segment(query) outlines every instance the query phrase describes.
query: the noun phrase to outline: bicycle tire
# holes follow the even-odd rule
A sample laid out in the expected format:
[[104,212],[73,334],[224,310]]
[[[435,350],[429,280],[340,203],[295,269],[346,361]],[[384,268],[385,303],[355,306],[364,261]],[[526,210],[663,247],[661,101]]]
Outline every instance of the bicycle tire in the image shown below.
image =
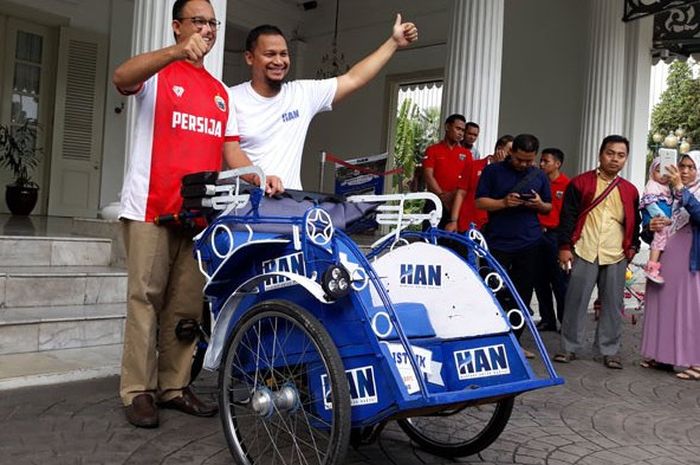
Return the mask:
[[[286,463],[290,456],[302,463],[325,465],[338,465],[343,462],[350,439],[351,412],[349,387],[340,355],[333,341],[321,323],[306,310],[288,301],[274,300],[259,303],[249,310],[237,323],[227,340],[219,377],[219,400],[222,423],[229,449],[236,463],[243,465],[262,465],[278,461]],[[273,401],[263,402],[258,400],[272,399],[283,392],[285,386],[297,394],[298,407],[285,410]],[[328,392],[319,394],[308,387],[312,377],[325,375],[330,388]],[[314,414],[313,407],[324,403],[331,402],[330,420],[326,421]],[[303,354],[309,357],[300,357],[296,364],[287,362],[298,355],[298,342],[303,341]],[[260,342],[271,336],[272,349]],[[287,341],[294,341],[289,343],[289,359],[284,354]],[[260,406],[273,405],[266,413]]]
[[[509,397],[492,404],[484,404],[457,410],[451,414],[440,413],[433,415],[398,420],[399,425],[409,438],[421,447],[434,455],[450,458],[467,456],[477,454],[491,445],[503,431],[508,422],[511,415],[514,403],[514,397]],[[462,435],[455,442],[437,438],[437,434],[444,434]],[[468,424],[470,419],[482,419],[485,423],[483,427]],[[494,408],[492,413],[484,415],[476,412],[490,406]],[[454,426],[451,431],[450,424]]]

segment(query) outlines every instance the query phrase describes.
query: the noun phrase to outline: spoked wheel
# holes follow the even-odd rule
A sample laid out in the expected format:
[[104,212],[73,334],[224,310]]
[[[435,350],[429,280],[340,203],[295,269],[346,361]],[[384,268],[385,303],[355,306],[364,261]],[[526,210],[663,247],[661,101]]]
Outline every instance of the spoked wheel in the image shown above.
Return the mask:
[[224,430],[231,453],[238,464],[303,464],[334,465],[342,463],[349,443],[350,431],[350,393],[342,362],[334,343],[320,322],[307,311],[287,301],[265,301],[250,309],[235,326],[228,339],[219,376],[219,401]]
[[408,436],[421,447],[432,454],[444,457],[461,457],[475,454],[485,449],[494,442],[504,429],[511,415],[514,403],[514,397],[509,397],[495,403],[485,404],[442,412],[430,415],[414,417],[398,421],[399,425]]

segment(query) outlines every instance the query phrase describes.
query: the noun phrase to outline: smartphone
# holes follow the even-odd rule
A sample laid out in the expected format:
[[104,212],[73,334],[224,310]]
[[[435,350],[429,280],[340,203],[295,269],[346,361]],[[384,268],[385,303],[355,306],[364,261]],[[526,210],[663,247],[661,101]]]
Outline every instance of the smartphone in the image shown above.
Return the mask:
[[532,200],[535,198],[535,194],[533,193],[520,193],[519,196],[520,199],[525,201]]
[[667,167],[673,165],[675,166],[677,163],[677,150],[673,149],[663,148],[659,148],[658,154],[660,161],[660,174],[664,175],[668,174]]

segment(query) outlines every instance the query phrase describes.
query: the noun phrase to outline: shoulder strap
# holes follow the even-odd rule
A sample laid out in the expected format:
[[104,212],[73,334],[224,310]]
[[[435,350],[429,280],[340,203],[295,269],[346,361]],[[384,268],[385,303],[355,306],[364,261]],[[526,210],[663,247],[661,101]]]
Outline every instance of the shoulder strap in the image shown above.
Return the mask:
[[532,168],[530,172],[517,183],[510,191],[514,193],[520,193],[519,191],[528,185],[538,174],[540,170],[536,168]]
[[618,176],[613,180],[599,196],[595,198],[587,208],[582,211],[580,216],[585,216],[603,201],[612,191],[620,182],[621,178]]

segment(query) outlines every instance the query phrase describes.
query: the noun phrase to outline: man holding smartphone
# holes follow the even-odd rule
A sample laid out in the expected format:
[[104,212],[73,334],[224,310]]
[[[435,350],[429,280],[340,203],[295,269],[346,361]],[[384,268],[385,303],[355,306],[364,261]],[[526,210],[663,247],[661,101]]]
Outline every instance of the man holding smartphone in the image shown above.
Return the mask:
[[[476,206],[488,212],[488,221],[485,234],[491,253],[501,265],[505,268],[524,302],[530,302],[538,270],[538,246],[542,236],[542,231],[537,214],[546,214],[552,209],[550,184],[547,177],[535,164],[539,148],[539,140],[531,134],[520,134],[514,138],[511,153],[504,161],[488,165],[483,170],[476,192]],[[517,308],[512,296],[506,292],[497,297],[505,309]]]

